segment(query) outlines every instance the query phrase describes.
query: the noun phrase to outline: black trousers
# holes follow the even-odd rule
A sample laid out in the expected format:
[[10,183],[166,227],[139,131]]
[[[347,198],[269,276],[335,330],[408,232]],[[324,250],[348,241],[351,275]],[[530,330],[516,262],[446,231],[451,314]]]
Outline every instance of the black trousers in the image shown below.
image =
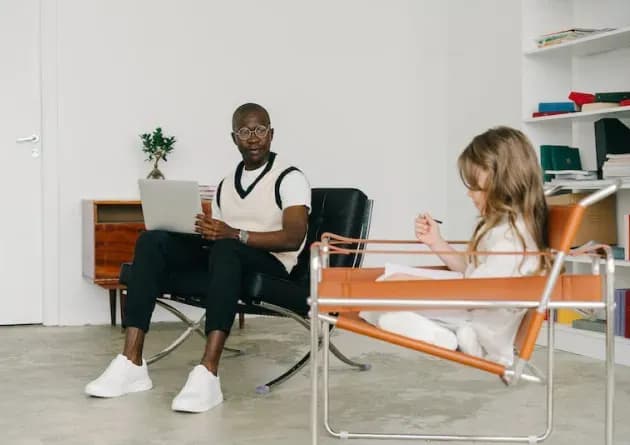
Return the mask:
[[158,297],[164,293],[173,292],[172,285],[174,281],[181,281],[182,277],[189,277],[192,288],[200,288],[205,293],[206,309],[206,317],[205,330],[206,334],[213,330],[221,330],[229,334],[237,311],[237,302],[241,298],[243,277],[248,273],[260,272],[287,279],[288,274],[282,263],[269,252],[247,246],[236,240],[226,239],[213,242],[204,240],[196,235],[180,234],[163,231],[146,231],[141,234],[136,243],[131,277],[128,284],[125,323],[127,327],[136,327],[148,333],[151,317]]

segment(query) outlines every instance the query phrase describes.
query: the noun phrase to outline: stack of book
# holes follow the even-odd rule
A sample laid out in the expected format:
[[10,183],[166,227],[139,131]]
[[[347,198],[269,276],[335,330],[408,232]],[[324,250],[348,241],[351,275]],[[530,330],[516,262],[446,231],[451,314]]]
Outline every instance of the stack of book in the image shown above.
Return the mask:
[[534,39],[538,48],[542,48],[559,44],[600,33],[614,30],[614,28],[603,28],[599,29],[587,28],[573,28],[542,35],[537,37]]
[[630,106],[630,91],[604,92],[591,93],[571,91],[568,97],[572,102],[566,102],[562,101],[556,102],[540,102],[538,105],[538,110],[532,113],[532,118],[577,112],[583,112],[627,106]]
[[550,175],[554,176],[551,182],[555,181],[572,180],[597,180],[597,171],[581,170],[544,170],[545,175]]
[[607,178],[630,177],[630,153],[626,154],[610,154],[610,153],[606,155],[606,160],[602,166],[603,178]]
[[[630,338],[630,304],[630,289],[615,289],[615,296],[614,329],[614,335],[627,338]],[[606,320],[598,318],[584,318],[577,316],[571,322],[572,328],[601,332],[605,332],[606,326]],[[560,323],[560,311],[558,311],[558,320]]]
[[604,165],[607,164],[607,172],[611,177],[628,176],[628,165],[630,153],[630,128],[617,118],[604,118],[597,120],[594,124],[597,167],[600,178],[604,178]]
[[532,117],[540,117],[561,114],[572,113],[578,111],[574,102],[540,102],[538,105],[538,111],[532,112]]
[[559,145],[540,145],[540,152],[541,168],[544,174],[544,181],[547,182],[554,180],[584,180],[597,179],[597,172],[588,171],[582,169],[579,149],[574,147]]

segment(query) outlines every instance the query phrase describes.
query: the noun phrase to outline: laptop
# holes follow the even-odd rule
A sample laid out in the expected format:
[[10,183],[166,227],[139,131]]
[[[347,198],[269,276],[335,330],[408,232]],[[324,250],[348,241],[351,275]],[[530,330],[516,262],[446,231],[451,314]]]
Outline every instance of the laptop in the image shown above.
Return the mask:
[[155,180],[139,179],[140,194],[145,225],[148,230],[164,230],[173,232],[194,234],[196,215],[202,213],[201,201],[198,183],[194,181],[180,180]]

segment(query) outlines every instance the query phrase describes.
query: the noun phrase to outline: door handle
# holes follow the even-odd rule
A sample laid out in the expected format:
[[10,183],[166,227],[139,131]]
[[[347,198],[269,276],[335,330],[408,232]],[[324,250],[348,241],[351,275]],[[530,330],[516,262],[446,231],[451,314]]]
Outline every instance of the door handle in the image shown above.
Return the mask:
[[35,135],[31,135],[31,136],[19,138],[15,141],[18,143],[36,143],[40,140],[39,136]]

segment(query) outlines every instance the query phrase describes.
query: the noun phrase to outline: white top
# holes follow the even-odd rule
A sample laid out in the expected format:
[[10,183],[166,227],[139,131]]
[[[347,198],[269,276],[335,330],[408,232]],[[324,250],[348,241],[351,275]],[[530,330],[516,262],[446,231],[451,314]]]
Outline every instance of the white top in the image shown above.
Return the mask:
[[[218,209],[218,215],[214,215],[232,227],[253,232],[273,232],[282,230],[284,210],[289,206],[304,205],[310,209],[311,193],[310,187],[304,175],[299,171],[295,174],[295,168],[283,163],[275,153],[271,153],[268,162],[259,169],[248,171],[244,170],[242,162],[238,164],[232,173],[224,178],[221,183],[220,194],[213,202],[220,205],[213,206],[213,211]],[[306,235],[299,248],[295,250],[269,253],[277,258],[284,266],[288,272],[292,270],[305,243]]]
[[[508,366],[512,364],[514,339],[526,310],[509,308],[499,309],[428,309],[417,312],[415,317],[408,312],[385,313],[365,311],[360,314],[363,319],[382,328],[405,336],[430,342],[453,350],[458,344],[463,350],[462,340],[476,344],[480,347],[478,353],[468,352]],[[478,257],[478,265],[468,264],[463,276],[468,279],[482,278],[513,277],[533,274],[538,267],[539,256],[517,255],[487,255]],[[493,252],[519,252],[523,250],[523,245],[506,220],[488,231],[479,242],[477,250]],[[420,268],[410,271],[408,267],[388,265],[385,270],[385,274],[376,281],[386,280],[388,275],[399,273],[436,279],[453,279],[462,278],[461,274],[450,271],[444,276]],[[517,218],[516,226],[524,241],[526,251],[538,251],[536,244],[526,228],[523,218]],[[457,334],[457,338],[451,334],[451,341],[439,343],[438,338],[445,339],[442,327]],[[473,329],[476,335],[464,334],[463,327]],[[428,319],[436,324],[427,324]]]
[[[303,205],[309,208],[310,214],[311,198],[311,188],[309,183],[304,174],[300,171],[294,170],[287,174],[282,180],[279,191],[284,208]],[[243,170],[241,178],[241,185],[243,189],[247,189],[255,180],[260,174],[267,164],[265,164],[254,170]],[[218,220],[222,220],[221,211],[218,206],[215,198],[211,201],[212,217]]]
[[[476,267],[471,261],[463,275],[467,278],[500,277],[530,275],[538,268],[540,256],[506,255],[491,255],[489,256],[478,256],[478,263]],[[515,224],[518,231],[525,242],[525,246],[523,246],[518,236],[509,225],[507,220],[489,230],[480,241],[477,247],[478,251],[506,252],[513,251],[522,251],[524,247],[528,251],[537,252],[538,249],[534,240],[528,230],[522,217],[518,217]]]
[[[503,308],[501,309],[474,309],[470,311],[470,322],[478,337],[479,342],[484,349],[486,358],[505,364],[511,364],[513,356],[513,347],[516,334],[526,310],[520,309]],[[517,255],[491,255],[478,257],[478,265],[469,264],[464,274],[466,278],[514,277],[534,274],[538,266],[540,257],[533,255],[529,256]],[[523,245],[506,220],[502,223],[488,231],[478,244],[477,250],[497,252],[506,251],[523,251]],[[516,222],[516,226],[525,242],[526,251],[538,251],[535,241],[526,228],[523,218],[519,217]]]

